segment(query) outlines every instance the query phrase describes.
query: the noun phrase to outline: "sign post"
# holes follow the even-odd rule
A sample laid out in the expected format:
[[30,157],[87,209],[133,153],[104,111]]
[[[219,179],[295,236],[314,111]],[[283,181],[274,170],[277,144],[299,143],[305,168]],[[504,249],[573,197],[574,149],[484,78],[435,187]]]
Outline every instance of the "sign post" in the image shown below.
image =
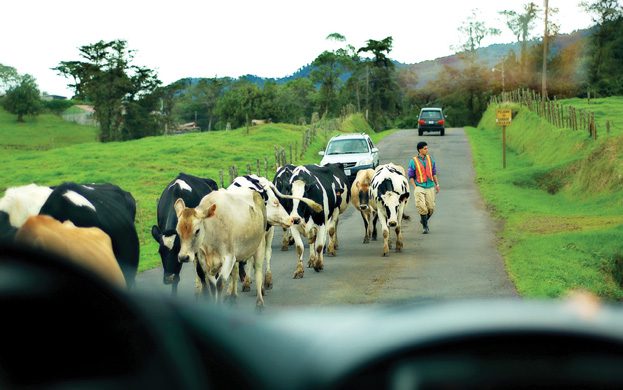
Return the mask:
[[511,109],[500,108],[496,110],[496,123],[498,126],[502,126],[503,133],[502,137],[503,143],[502,147],[503,163],[503,168],[506,169],[506,126],[510,125],[512,120],[512,113]]

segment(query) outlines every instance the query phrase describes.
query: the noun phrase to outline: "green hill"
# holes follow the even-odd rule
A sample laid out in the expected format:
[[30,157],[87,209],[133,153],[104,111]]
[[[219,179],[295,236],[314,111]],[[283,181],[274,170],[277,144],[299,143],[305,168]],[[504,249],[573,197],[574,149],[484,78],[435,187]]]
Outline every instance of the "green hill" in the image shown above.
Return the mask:
[[[495,123],[495,106],[489,107],[477,128],[466,129],[472,146],[479,185],[486,202],[502,223],[500,249],[505,258],[507,269],[520,294],[530,297],[557,297],[575,289],[588,290],[608,299],[622,299],[623,293],[623,132],[617,130],[608,135],[602,131],[597,141],[591,140],[586,132],[556,128],[525,108],[513,105],[517,113],[507,131],[507,169],[502,169],[501,130]],[[622,124],[621,97],[614,97],[591,103],[589,109],[598,108],[597,122],[608,120]],[[586,103],[571,98],[561,103],[579,106]]]

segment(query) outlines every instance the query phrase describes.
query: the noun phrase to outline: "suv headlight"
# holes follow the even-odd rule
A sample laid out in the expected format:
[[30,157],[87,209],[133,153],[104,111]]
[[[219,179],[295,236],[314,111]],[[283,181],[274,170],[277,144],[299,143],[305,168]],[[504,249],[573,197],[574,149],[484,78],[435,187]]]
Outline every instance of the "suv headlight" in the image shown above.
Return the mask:
[[356,165],[356,166],[371,165],[373,164],[373,159],[370,155],[370,157],[367,157],[359,161]]

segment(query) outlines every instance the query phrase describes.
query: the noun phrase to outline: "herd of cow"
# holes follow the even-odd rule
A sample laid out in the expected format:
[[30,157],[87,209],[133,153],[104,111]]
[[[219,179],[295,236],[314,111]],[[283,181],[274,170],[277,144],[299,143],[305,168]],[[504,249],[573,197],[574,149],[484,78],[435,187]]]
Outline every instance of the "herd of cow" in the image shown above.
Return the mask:
[[[403,167],[390,163],[359,172],[350,186],[340,164],[295,166],[289,164],[278,169],[272,182],[262,177],[247,175],[236,178],[228,188],[219,188],[214,180],[181,173],[168,184],[162,193],[157,205],[157,224],[152,227],[152,236],[158,243],[164,272],[163,283],[172,285],[172,293],[176,295],[182,263],[192,262],[196,270],[196,293],[211,295],[216,299],[236,296],[238,278],[242,283],[242,291],[249,291],[251,283],[250,270],[254,271],[258,307],[264,305],[263,290],[272,288],[271,259],[274,230],[277,225],[285,230],[283,248],[287,250],[290,241],[295,241],[297,263],[293,278],[303,278],[304,236],[309,244],[309,259],[307,265],[318,272],[324,268],[324,254],[335,255],[338,244],[338,220],[351,202],[361,213],[365,228],[364,243],[376,238],[376,221],[380,222],[383,234],[383,256],[387,255],[391,247],[388,229],[396,229],[396,252],[403,248],[401,224],[409,192],[407,179]],[[0,240],[16,241],[55,252],[94,271],[118,286],[133,286],[137,271],[139,259],[139,242],[135,225],[136,203],[131,194],[112,184],[86,184],[64,183],[54,188],[32,184],[9,188],[0,200]],[[223,293],[224,286],[229,281],[227,291]]]

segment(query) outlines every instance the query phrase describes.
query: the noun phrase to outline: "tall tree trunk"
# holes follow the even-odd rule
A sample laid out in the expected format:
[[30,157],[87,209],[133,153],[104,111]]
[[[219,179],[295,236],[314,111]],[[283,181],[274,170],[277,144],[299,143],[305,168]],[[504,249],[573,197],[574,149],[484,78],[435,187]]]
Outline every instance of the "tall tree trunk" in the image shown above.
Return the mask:
[[548,42],[548,0],[544,0],[544,9],[545,7],[544,16],[544,25],[543,48],[543,53],[542,76],[542,91],[541,95],[544,102],[547,98],[547,64]]

